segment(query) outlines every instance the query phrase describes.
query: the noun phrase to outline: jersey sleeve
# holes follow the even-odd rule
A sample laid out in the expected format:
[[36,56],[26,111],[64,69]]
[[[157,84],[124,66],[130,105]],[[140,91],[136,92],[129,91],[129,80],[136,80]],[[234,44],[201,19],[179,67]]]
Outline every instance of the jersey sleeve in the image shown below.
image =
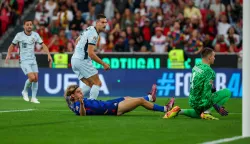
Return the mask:
[[13,45],[16,45],[20,40],[20,38],[19,33],[17,33],[12,42]]
[[44,43],[43,42],[43,41],[38,33],[36,33],[36,42],[40,44]]
[[88,44],[92,45],[96,45],[98,40],[98,34],[95,32],[91,31],[89,34],[88,39]]

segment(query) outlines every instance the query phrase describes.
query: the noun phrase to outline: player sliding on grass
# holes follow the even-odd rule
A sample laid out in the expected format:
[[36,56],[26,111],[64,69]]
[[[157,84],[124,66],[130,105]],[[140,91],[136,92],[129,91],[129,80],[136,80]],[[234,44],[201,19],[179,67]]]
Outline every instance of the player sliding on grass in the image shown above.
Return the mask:
[[193,67],[192,72],[192,76],[190,90],[189,101],[189,105],[194,109],[182,109],[181,110],[179,106],[176,106],[170,111],[165,114],[164,118],[170,118],[174,117],[178,115],[185,115],[189,117],[195,118],[199,118],[211,120],[218,120],[218,118],[213,117],[210,113],[211,110],[214,109],[221,115],[224,116],[228,115],[228,112],[224,109],[223,105],[228,101],[231,95],[231,92],[227,89],[223,89],[219,91],[215,92],[216,91],[213,87],[213,82],[215,78],[215,72],[211,69],[210,65],[214,63],[215,57],[215,53],[212,49],[208,48],[206,48],[201,52],[202,62],[202,63],[197,64]]
[[171,99],[167,105],[163,106],[161,106],[151,103],[156,101],[156,93],[157,89],[155,84],[154,84],[151,91],[148,96],[136,98],[129,97],[119,98],[111,100],[104,101],[98,100],[93,100],[85,98],[83,98],[83,93],[81,89],[76,85],[71,85],[66,89],[65,94],[65,98],[67,102],[70,109],[77,115],[83,116],[90,115],[118,115],[116,116],[122,115],[133,110],[139,106],[143,106],[145,108],[149,110],[164,112],[168,111],[173,107],[174,103],[174,98]]

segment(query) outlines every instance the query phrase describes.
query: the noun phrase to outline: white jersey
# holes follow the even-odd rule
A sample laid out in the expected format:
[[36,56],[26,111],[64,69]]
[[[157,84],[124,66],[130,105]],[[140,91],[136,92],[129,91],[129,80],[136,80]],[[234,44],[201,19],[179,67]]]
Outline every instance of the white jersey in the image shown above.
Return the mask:
[[165,41],[167,41],[165,36],[163,34],[162,36],[158,38],[157,36],[153,36],[151,39],[151,43],[150,41],[151,46],[154,46],[155,48],[155,52],[157,53],[161,53],[165,52],[167,44],[167,42]]
[[72,58],[83,59],[90,59],[88,55],[88,45],[96,45],[99,37],[99,35],[95,27],[93,26],[89,26],[91,27],[86,28],[80,36],[80,39],[77,44],[73,55]]
[[30,35],[27,35],[24,31],[16,34],[15,38],[13,39],[12,44],[17,45],[18,43],[19,47],[20,57],[20,61],[29,60],[34,60],[36,59],[34,51],[36,42],[37,43],[42,44],[43,42],[41,38],[37,32],[33,32],[33,30]]

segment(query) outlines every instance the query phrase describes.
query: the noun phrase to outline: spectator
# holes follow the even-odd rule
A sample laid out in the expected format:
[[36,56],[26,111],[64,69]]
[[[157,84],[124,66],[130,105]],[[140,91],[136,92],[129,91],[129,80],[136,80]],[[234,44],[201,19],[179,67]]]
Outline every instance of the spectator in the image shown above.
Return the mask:
[[168,52],[167,51],[167,45],[168,45],[167,43],[166,36],[165,36],[162,34],[163,32],[162,28],[158,27],[156,27],[155,30],[156,35],[153,36],[150,43],[152,47],[152,51],[158,53]]
[[47,16],[49,20],[47,21],[51,22],[52,21],[53,13],[57,6],[57,3],[53,0],[49,0],[45,2],[45,7],[48,11]]
[[70,24],[70,28],[71,30],[82,31],[83,29],[84,24],[86,23],[82,17],[81,11],[78,10],[76,13],[76,15],[73,20]]
[[134,39],[130,39],[129,41],[129,45],[128,50],[130,52],[138,52],[140,49],[141,48],[136,45],[135,46],[135,42]]
[[235,31],[233,27],[230,27],[226,36],[226,38],[229,42],[230,44],[230,48],[228,49],[232,52],[239,52],[239,51],[238,47],[240,43],[240,39],[239,35],[235,33]]
[[203,44],[200,38],[200,34],[199,34],[198,30],[193,30],[192,35],[188,41],[186,49],[187,52],[196,54],[200,53],[200,52],[203,48]]
[[144,40],[139,28],[140,27],[134,27],[134,32],[133,36],[134,34],[135,45],[140,48],[144,43]]
[[48,45],[49,43],[49,39],[51,36],[51,35],[47,27],[45,27],[45,24],[40,24],[39,29],[37,29],[37,33],[39,34],[42,39],[44,43],[44,44]]
[[60,25],[63,29],[68,30],[69,30],[69,25],[70,23],[73,19],[73,15],[72,11],[71,11],[67,9],[67,6],[64,2],[61,7],[61,10],[58,12],[57,17],[58,15],[58,20],[60,23]]
[[[214,39],[213,44],[214,48],[216,52],[229,52],[230,43],[229,42],[225,37],[224,35],[216,35],[218,36]],[[231,51],[232,53],[232,50]]]
[[133,26],[134,24],[134,17],[129,9],[125,9],[124,15],[123,16],[121,20],[121,28],[124,29],[129,26]]
[[148,10],[150,10],[152,8],[156,8],[160,7],[160,0],[146,0],[145,4]]
[[35,9],[36,9],[35,18],[36,19],[38,20],[39,24],[47,24],[48,22],[48,14],[49,10],[47,9],[46,8],[45,4],[46,0],[40,0]]
[[151,39],[151,30],[150,25],[150,21],[147,17],[147,19],[145,19],[145,24],[142,28],[142,32],[143,38],[147,44],[148,43],[149,43]]
[[178,47],[179,48],[184,48],[184,37],[185,39],[183,32],[182,33],[180,29],[180,25],[179,21],[175,21],[174,23],[173,30],[168,33],[167,36],[168,36],[167,38],[169,42],[169,45],[171,49]]
[[202,17],[199,9],[195,7],[194,8],[194,4],[193,0],[188,0],[188,6],[185,7],[184,12],[184,17],[187,18],[191,18],[193,16],[197,16],[199,20],[200,19],[202,18]]
[[115,37],[111,34],[109,34],[107,44],[106,48],[105,46],[106,49],[104,49],[104,52],[112,52],[113,49],[115,45],[114,38]]
[[134,12],[135,13],[139,12],[139,13],[141,16],[145,14],[146,14],[146,10],[145,3],[142,1],[141,0],[139,8],[136,8]]
[[125,48],[124,39],[123,37],[119,37],[117,42],[114,48],[114,51],[117,52],[127,52],[129,51]]
[[98,16],[96,15],[100,14],[104,12],[104,7],[103,0],[96,0],[95,5],[94,3],[95,7],[95,15]]
[[112,0],[106,0],[104,6],[105,4],[104,14],[108,20],[112,19],[114,16],[114,10],[115,8]]
[[221,14],[225,12],[225,8],[224,4],[221,3],[221,0],[214,0],[216,1],[215,4],[211,4],[210,6],[210,10],[214,11],[215,13],[215,15],[218,19],[220,15]]
[[219,22],[217,27],[218,35],[226,35],[228,31],[228,29],[232,26],[227,22],[227,18],[226,15],[221,15],[220,20],[220,22]]
[[128,6],[128,0],[115,0],[115,4],[116,12],[117,12],[121,14],[123,14],[125,10]]
[[73,46],[72,42],[68,42],[67,45],[66,52],[73,52],[74,50],[74,44]]
[[209,34],[206,34],[204,39],[203,42],[203,47],[206,48],[212,48],[213,49],[212,41],[213,42],[212,40],[214,38],[211,38]]

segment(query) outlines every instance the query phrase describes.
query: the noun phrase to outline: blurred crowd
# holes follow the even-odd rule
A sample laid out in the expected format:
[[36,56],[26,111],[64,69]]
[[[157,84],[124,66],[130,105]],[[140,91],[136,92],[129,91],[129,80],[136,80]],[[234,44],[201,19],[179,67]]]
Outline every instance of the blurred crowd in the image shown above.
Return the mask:
[[32,2],[33,4],[33,0],[0,0],[0,37],[6,32],[9,27],[14,26],[19,23],[20,23],[20,18],[23,13],[25,7],[26,9]]
[[[95,15],[102,13],[107,17],[108,23],[106,31],[101,33],[98,42],[96,50],[98,52],[154,52],[159,53],[166,52],[176,48],[184,49],[188,53],[192,53],[197,54],[205,47],[213,48],[217,52],[223,52],[228,53],[239,52],[242,48],[242,9],[243,0],[40,0],[35,9],[34,31],[38,32],[51,52],[58,52],[60,47],[64,47],[64,51],[69,52],[73,52],[75,47],[75,40],[87,26],[95,25]],[[42,49],[38,44],[36,48],[37,53]]]

